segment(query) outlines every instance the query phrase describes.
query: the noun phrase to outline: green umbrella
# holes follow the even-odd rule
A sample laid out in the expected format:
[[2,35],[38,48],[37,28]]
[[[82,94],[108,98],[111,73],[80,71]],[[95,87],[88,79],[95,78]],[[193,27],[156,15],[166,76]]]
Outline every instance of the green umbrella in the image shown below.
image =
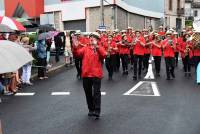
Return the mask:
[[10,29],[7,25],[1,24],[0,25],[0,33],[11,33],[16,32],[14,30]]
[[23,18],[16,18],[16,21],[20,22],[24,27],[29,28],[37,27],[39,26],[35,23],[27,19]]

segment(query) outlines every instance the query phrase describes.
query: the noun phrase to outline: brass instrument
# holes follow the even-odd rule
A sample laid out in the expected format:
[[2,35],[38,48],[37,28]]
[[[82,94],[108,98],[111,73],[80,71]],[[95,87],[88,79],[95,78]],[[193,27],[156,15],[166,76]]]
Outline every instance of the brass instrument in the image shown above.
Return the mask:
[[191,49],[189,47],[188,40],[186,46],[186,47],[184,51],[185,55],[185,57],[188,56]]
[[200,49],[200,34],[198,33],[194,33],[192,36],[192,40],[194,44],[194,49]]

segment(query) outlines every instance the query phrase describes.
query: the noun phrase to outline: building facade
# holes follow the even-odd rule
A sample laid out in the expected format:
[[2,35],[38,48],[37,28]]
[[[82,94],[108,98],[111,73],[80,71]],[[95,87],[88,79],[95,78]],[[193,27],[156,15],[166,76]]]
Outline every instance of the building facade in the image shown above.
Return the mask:
[[199,19],[200,19],[200,0],[185,0],[185,13],[186,21],[191,22],[194,20]]
[[[22,17],[38,21],[41,24],[49,24],[53,25],[56,29],[61,30],[72,30],[91,31],[95,31],[99,27],[100,23],[100,0],[15,0],[13,3],[13,0],[0,0],[0,15],[6,15],[10,17]],[[129,26],[135,29],[142,29],[151,26],[156,29],[159,25],[163,25],[164,11],[164,0],[134,0],[134,2],[131,0],[106,0],[104,3],[104,24],[107,28],[112,30],[117,28],[121,30],[125,29]],[[30,8],[30,1],[32,4],[32,8]]]
[[185,0],[165,0],[165,27],[170,28],[176,28],[177,31],[179,31],[183,28],[185,28]]

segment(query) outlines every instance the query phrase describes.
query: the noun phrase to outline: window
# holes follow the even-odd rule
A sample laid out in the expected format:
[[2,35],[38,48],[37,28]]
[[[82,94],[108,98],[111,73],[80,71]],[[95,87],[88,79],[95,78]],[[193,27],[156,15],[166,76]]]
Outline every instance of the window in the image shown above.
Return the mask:
[[169,10],[172,11],[172,0],[169,0]]
[[197,17],[198,15],[198,11],[196,9],[194,12],[194,17]]

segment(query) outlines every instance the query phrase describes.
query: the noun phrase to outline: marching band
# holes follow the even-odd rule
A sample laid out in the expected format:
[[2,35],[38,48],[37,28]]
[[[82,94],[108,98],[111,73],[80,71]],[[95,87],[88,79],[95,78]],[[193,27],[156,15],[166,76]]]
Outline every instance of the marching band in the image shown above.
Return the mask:
[[[134,73],[133,74],[133,80],[140,79],[142,72],[147,73],[149,64],[149,58],[152,56],[154,60],[155,68],[155,73],[157,77],[160,77],[161,63],[162,57],[164,57],[166,68],[166,79],[170,80],[175,78],[175,74],[174,69],[178,66],[179,54],[182,60],[184,75],[187,77],[191,77],[191,68],[193,64],[196,69],[200,59],[200,40],[198,32],[190,31],[183,30],[180,35],[173,29],[169,29],[166,33],[161,25],[157,31],[152,32],[147,29],[133,31],[132,27],[128,27],[127,30],[122,30],[121,32],[117,29],[112,32],[110,31],[103,31],[97,30],[97,32],[99,37],[97,45],[103,47],[107,53],[105,60],[105,65],[108,72],[108,79],[111,80],[113,79],[113,73],[119,71],[120,65],[122,66],[122,75],[129,75],[129,64]],[[89,36],[84,36],[79,33],[75,33],[73,36],[73,43],[72,47],[73,53],[75,58],[77,70],[77,77],[81,78],[81,58],[76,55],[76,50],[89,45]],[[74,47],[75,43],[78,47]]]
[[109,31],[97,31],[84,36],[79,32],[72,35],[72,50],[74,55],[76,68],[77,68],[77,79],[83,79],[83,86],[85,93],[89,112],[88,116],[97,118],[95,119],[99,119],[101,110],[101,80],[103,77],[103,64],[105,63],[106,68],[108,72],[108,79],[112,81],[114,72],[118,72],[121,64],[122,68],[122,75],[129,75],[129,64],[131,65],[131,69],[133,69],[133,80],[141,79],[142,71],[145,75],[148,71],[150,57],[152,56],[154,60],[156,78],[162,76],[160,75],[161,67],[161,60],[164,59],[166,67],[166,80],[171,80],[175,79],[175,69],[178,65],[179,53],[182,60],[183,68],[185,76],[189,78],[192,75],[191,70],[192,65],[194,65],[196,70],[200,60],[200,32],[182,31],[181,36],[178,36],[178,33],[171,29],[165,32],[164,33],[163,28],[161,25],[158,32],[145,29],[141,31],[139,30],[133,31],[133,29],[129,27],[126,31],[124,30],[120,32],[118,29],[114,30],[113,32]]

